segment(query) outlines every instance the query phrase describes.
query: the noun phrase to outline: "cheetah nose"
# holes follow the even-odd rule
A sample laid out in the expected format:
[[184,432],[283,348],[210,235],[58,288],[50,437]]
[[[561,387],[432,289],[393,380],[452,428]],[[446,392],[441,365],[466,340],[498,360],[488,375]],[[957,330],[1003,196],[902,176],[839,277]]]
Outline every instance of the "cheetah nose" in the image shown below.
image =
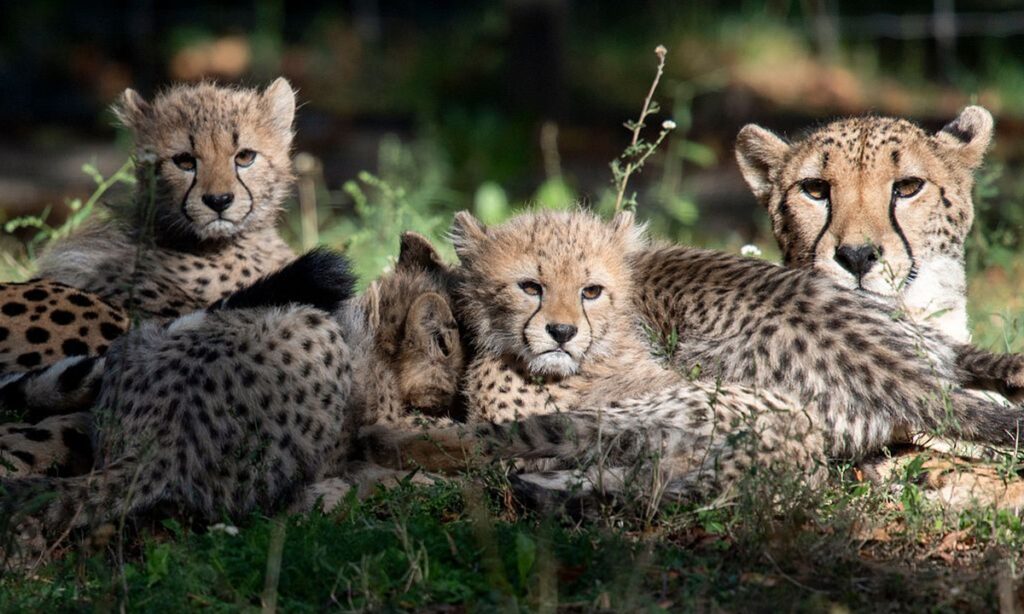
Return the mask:
[[202,197],[202,201],[207,207],[220,214],[230,206],[234,199],[233,193],[224,193],[220,194],[204,194]]
[[576,334],[578,330],[576,326],[568,324],[547,324],[546,329],[551,337],[560,344],[570,341]]
[[873,267],[883,253],[882,248],[867,244],[857,246],[843,245],[836,249],[834,259],[839,265],[856,276],[860,277],[868,273]]

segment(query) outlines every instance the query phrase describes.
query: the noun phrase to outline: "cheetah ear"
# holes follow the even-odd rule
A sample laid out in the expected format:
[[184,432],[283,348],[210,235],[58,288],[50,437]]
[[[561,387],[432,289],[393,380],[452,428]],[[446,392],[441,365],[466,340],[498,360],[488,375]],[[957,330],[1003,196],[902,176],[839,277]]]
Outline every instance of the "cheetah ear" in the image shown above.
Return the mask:
[[407,231],[402,233],[400,241],[400,250],[396,270],[406,270],[418,268],[431,272],[446,272],[448,268],[441,256],[427,238],[415,232]]
[[293,135],[292,126],[294,120],[296,105],[295,93],[290,84],[285,78],[279,77],[266,88],[261,97],[261,103],[268,115],[273,127],[280,135],[284,136],[290,141]]
[[113,110],[117,119],[121,124],[130,129],[135,130],[142,124],[151,111],[151,106],[144,100],[140,94],[131,88],[127,88],[120,96],[117,103],[113,106]]
[[738,165],[745,180],[757,199],[763,204],[767,204],[772,189],[771,178],[772,169],[780,167],[791,146],[772,132],[754,124],[748,124],[741,129],[737,137],[735,153]]
[[477,243],[486,239],[487,230],[485,225],[467,211],[461,211],[455,214],[450,235],[457,254],[461,259],[472,252]]
[[615,215],[611,222],[613,232],[622,240],[625,250],[629,252],[640,250],[646,245],[646,224],[637,222],[635,218],[635,213],[630,210],[622,210]]
[[448,358],[461,350],[458,328],[453,314],[446,300],[437,293],[429,292],[417,298],[411,306],[406,319],[404,343],[410,343],[423,350],[431,357],[437,359]]
[[936,134],[936,138],[947,146],[953,148],[966,166],[971,170],[976,169],[981,163],[991,141],[994,122],[991,113],[981,106],[969,106],[964,109],[958,117],[944,127]]

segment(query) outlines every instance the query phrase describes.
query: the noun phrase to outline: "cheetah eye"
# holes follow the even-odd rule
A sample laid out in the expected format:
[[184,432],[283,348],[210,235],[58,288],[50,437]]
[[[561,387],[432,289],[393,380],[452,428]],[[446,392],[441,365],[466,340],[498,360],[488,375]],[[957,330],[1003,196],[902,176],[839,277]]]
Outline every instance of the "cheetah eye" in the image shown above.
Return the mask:
[[827,201],[830,197],[830,185],[827,181],[820,179],[808,179],[800,182],[800,187],[803,193],[813,200],[820,201]]
[[543,288],[539,283],[532,281],[523,281],[518,284],[524,293],[530,296],[541,296],[543,293]]
[[592,285],[583,288],[581,293],[583,298],[587,300],[595,300],[601,296],[603,292],[603,287],[599,285]]
[[171,158],[173,162],[179,169],[190,172],[195,170],[197,165],[197,159],[192,154],[186,153],[180,153],[175,155]]
[[924,185],[924,181],[921,178],[911,177],[898,180],[893,185],[893,195],[898,198],[911,198],[920,192]]
[[258,153],[250,149],[243,149],[236,154],[235,159],[236,165],[243,168],[251,166],[255,161]]

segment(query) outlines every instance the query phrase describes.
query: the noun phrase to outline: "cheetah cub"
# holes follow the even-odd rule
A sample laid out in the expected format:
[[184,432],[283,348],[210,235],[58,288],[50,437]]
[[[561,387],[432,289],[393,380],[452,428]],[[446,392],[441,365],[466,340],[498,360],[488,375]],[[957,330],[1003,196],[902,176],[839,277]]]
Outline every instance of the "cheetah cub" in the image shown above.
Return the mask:
[[457,214],[452,232],[460,262],[455,290],[459,317],[470,331],[475,353],[468,368],[464,388],[470,426],[429,429],[424,433],[377,428],[363,431],[363,437],[378,463],[391,464],[416,463],[429,470],[454,470],[474,461],[477,448],[482,446],[485,458],[495,456],[557,460],[544,466],[577,468],[586,464],[581,457],[599,453],[604,463],[622,467],[655,454],[665,456],[656,471],[671,492],[686,495],[718,489],[737,481],[750,467],[795,469],[814,481],[821,475],[824,440],[815,422],[796,401],[768,391],[690,380],[652,357],[631,304],[633,276],[627,256],[646,247],[643,231],[627,213],[608,224],[587,213],[526,214],[497,227],[487,228],[467,213]]
[[115,210],[113,220],[97,223],[51,246],[40,258],[38,276],[98,294],[114,306],[148,317],[174,317],[202,308],[285,264],[295,256],[274,230],[278,214],[293,182],[290,152],[296,96],[287,81],[279,77],[264,92],[206,84],[173,86],[148,102],[132,89],[126,90],[114,110],[122,123],[131,130],[135,143],[137,187],[131,207]]
[[[467,214],[459,214],[452,232],[461,263],[456,295],[460,315],[471,330],[477,354],[469,366],[465,388],[470,416],[487,424],[470,429],[468,441],[459,429],[431,431],[428,438],[374,433],[379,452],[432,469],[457,467],[477,445],[490,455],[565,458],[598,446],[602,436],[616,442],[611,451],[657,452],[674,463],[675,482],[683,493],[694,484],[730,482],[748,467],[774,463],[800,467],[816,478],[824,456],[858,458],[900,437],[907,430],[947,429],[967,439],[1004,444],[1014,441],[1020,415],[958,388],[951,344],[944,336],[891,318],[888,304],[838,287],[812,273],[709,251],[675,246],[649,248],[628,214],[608,225],[585,213],[538,213],[489,230]],[[700,365],[696,382],[652,358],[640,322],[651,319],[642,308],[655,309],[668,305],[683,325],[679,352]],[[761,443],[752,452],[736,442],[752,438]],[[645,280],[637,294],[636,279]]]
[[[104,354],[111,341],[128,328],[129,314],[143,318],[170,318],[201,309],[290,261],[295,256],[274,230],[278,213],[292,183],[290,152],[296,98],[287,80],[277,79],[263,92],[204,84],[174,86],[148,102],[133,90],[126,90],[115,110],[121,122],[133,132],[138,184],[130,207],[114,208],[112,220],[97,222],[50,247],[39,261],[39,279],[0,290],[0,309],[9,317],[0,328],[0,409],[24,414],[30,423],[89,407],[101,380],[103,363],[90,358]],[[84,415],[69,420],[80,426],[89,422]],[[69,418],[62,416],[55,421],[63,425]],[[14,448],[0,441],[0,450]],[[28,375],[16,375],[28,369],[36,369]]]
[[[300,497],[302,489],[325,477],[344,475],[352,452],[351,437],[363,423],[399,421],[415,408],[436,415],[454,399],[462,364],[458,335],[445,292],[443,271],[411,254],[400,260],[395,272],[376,283],[363,298],[348,298],[353,282],[344,259],[325,252],[313,252],[252,288],[236,293],[212,308],[163,324],[149,321],[116,341],[107,355],[107,368],[98,402],[104,413],[97,426],[97,471],[81,477],[8,479],[0,482],[7,494],[8,509],[22,509],[43,491],[56,495],[43,503],[38,515],[48,532],[107,520],[170,502],[203,519],[241,515],[255,509],[271,511]],[[422,370],[434,374],[428,384],[417,376]],[[405,238],[406,245],[422,245],[417,236]],[[290,303],[297,296],[306,304]]]

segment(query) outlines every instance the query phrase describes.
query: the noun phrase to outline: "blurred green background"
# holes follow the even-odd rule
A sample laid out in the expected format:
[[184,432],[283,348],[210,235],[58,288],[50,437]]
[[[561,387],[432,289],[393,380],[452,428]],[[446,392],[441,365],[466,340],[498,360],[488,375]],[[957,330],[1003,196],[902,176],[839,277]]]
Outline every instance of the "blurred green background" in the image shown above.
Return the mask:
[[[349,249],[365,278],[379,271],[397,249],[397,229],[414,228],[440,238],[453,211],[467,207],[494,222],[525,203],[561,207],[578,199],[606,209],[614,198],[609,164],[630,141],[622,122],[636,117],[654,74],[656,45],[668,47],[666,74],[656,96],[662,111],[649,122],[649,140],[665,118],[679,125],[630,186],[657,235],[730,249],[754,242],[771,258],[775,252],[764,216],[739,176],[732,157],[733,137],[743,124],[754,121],[790,137],[837,116],[870,112],[906,116],[936,130],[968,103],[980,103],[997,115],[997,141],[982,172],[976,198],[978,221],[968,248],[975,319],[982,343],[1015,345],[1024,264],[1019,257],[1024,224],[1024,3],[1003,0],[840,3],[834,0],[689,2],[658,0],[615,2],[570,0],[306,2],[259,0],[243,3],[141,2],[81,5],[61,1],[5,2],[0,36],[0,222],[47,213],[46,224],[56,227],[96,189],[95,178],[81,171],[85,163],[107,178],[122,165],[128,153],[128,136],[115,130],[108,106],[128,85],[149,96],[167,82],[205,79],[261,85],[282,74],[299,90],[298,139],[300,185],[287,217],[285,233],[298,246],[322,242]],[[10,224],[0,243],[0,271],[8,278],[29,276],[38,224]],[[125,197],[116,186],[100,200]]]

